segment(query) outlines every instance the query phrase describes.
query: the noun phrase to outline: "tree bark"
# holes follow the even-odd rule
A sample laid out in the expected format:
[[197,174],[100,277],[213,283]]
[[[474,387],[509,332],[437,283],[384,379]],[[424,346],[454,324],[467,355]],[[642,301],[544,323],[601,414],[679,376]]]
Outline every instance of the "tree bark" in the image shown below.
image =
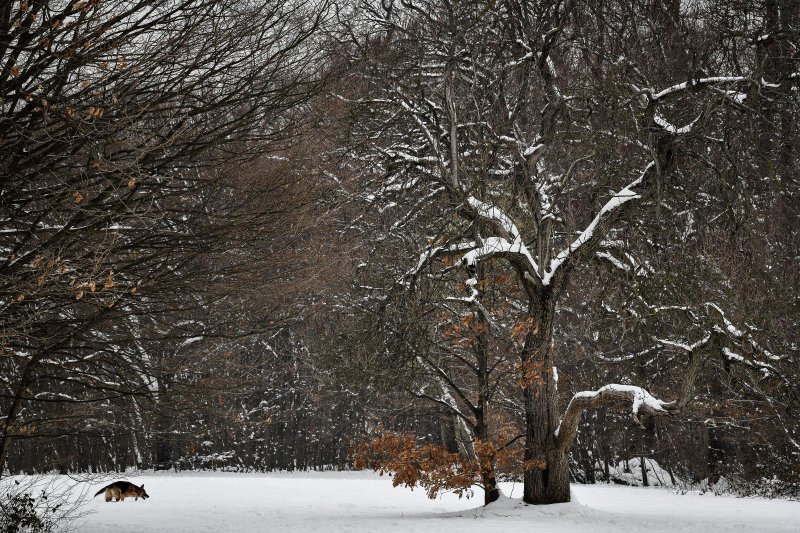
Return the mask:
[[499,499],[500,495],[500,491],[497,485],[496,479],[493,473],[489,473],[485,471],[482,474],[482,481],[484,488],[484,505],[487,505]]
[[523,391],[526,431],[525,462],[523,500],[530,504],[545,504],[570,502],[569,474],[566,451],[559,447],[556,433],[559,417],[557,410],[557,387],[552,370],[553,366],[552,334],[555,309],[553,294],[548,287],[541,288],[537,298],[529,302],[529,317],[531,321],[522,354],[522,366],[524,385]]

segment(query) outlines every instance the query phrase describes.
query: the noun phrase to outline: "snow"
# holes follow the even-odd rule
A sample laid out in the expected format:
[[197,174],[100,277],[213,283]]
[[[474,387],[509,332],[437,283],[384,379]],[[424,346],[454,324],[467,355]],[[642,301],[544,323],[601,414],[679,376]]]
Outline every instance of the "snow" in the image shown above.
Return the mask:
[[630,266],[623,263],[615,257],[609,252],[602,251],[596,253],[596,256],[600,258],[608,261],[615,267],[626,272],[630,271]]
[[[609,470],[609,474],[612,480],[619,483],[634,486],[642,486],[643,482],[641,463],[641,459],[637,457],[624,461],[619,461],[616,466],[610,466]],[[645,466],[649,485],[655,487],[682,487],[690,485],[682,480],[673,480],[668,471],[662,468],[657,461],[649,458],[645,458]]]
[[445,299],[448,301],[458,301],[464,303],[476,303],[478,298],[480,294],[477,288],[476,289],[478,283],[477,279],[473,277],[465,281],[465,286],[469,288],[470,292],[470,296],[463,298],[453,297],[449,297]]
[[418,275],[429,262],[443,252],[448,252],[465,251],[475,247],[477,243],[473,242],[464,243],[456,244],[446,247],[439,246],[427,249],[421,254],[415,267],[407,272],[404,276],[404,279]]
[[[481,507],[479,490],[473,499],[460,499],[449,493],[436,500],[428,500],[423,491],[392,487],[390,478],[367,472],[343,472],[246,474],[207,473],[150,473],[119,478],[146,485],[150,500],[105,503],[100,496],[90,500],[89,507],[92,512],[78,530],[85,533],[116,532],[215,532],[290,531],[294,533],[373,531],[418,533],[456,531],[464,533],[494,531],[616,533],[620,531],[681,532],[757,531],[763,533],[797,532],[800,503],[752,498],[744,499],[693,492],[683,495],[661,488],[628,487],[616,485],[573,485],[573,503],[544,506],[528,506],[515,499],[521,495],[521,483],[501,483],[502,490],[513,498],[504,497],[487,508]],[[87,489],[85,483],[75,488],[92,496],[107,480]]]
[[682,127],[678,127],[667,121],[664,117],[657,113],[655,113],[654,118],[654,122],[663,128],[668,132],[674,134],[683,134],[690,133],[693,127],[697,122],[700,118],[700,116],[687,125]]
[[523,255],[528,261],[535,272],[536,270],[536,264],[524,243],[520,239],[516,240],[512,243],[501,237],[489,237],[483,240],[483,246],[474,249],[464,255],[462,261],[467,265],[474,266],[482,259],[493,255],[506,253]]
[[521,239],[520,232],[513,222],[506,214],[496,207],[485,203],[471,196],[467,200],[468,204],[477,211],[478,215],[484,218],[496,221],[508,234],[514,241]]
[[612,384],[604,386],[594,394],[599,395],[606,391],[623,392],[630,393],[633,398],[632,411],[634,415],[638,415],[639,410],[642,405],[646,405],[651,409],[655,411],[664,411],[663,407],[664,403],[651,395],[649,392],[639,387],[629,385]]
[[490,237],[484,240],[484,245],[464,256],[464,262],[469,265],[473,265],[483,257],[498,253],[517,253],[525,256],[534,272],[538,272],[538,266],[524,243],[517,227],[508,215],[495,206],[483,202],[471,196],[466,201],[477,213],[479,217],[493,221],[503,229],[514,242],[510,242],[503,237]]
[[580,235],[579,237],[572,242],[568,248],[561,251],[550,263],[549,269],[545,274],[542,280],[543,285],[548,285],[553,276],[562,264],[574,253],[582,246],[592,238],[597,227],[603,218],[629,201],[640,198],[639,194],[634,192],[633,189],[640,184],[649,170],[653,167],[654,163],[650,162],[641,173],[638,178],[616,193],[601,209],[592,221]]
[[[631,414],[634,421],[639,422],[639,413],[642,406],[644,405],[652,411],[661,412],[667,412],[663,407],[671,405],[671,403],[660,400],[653,396],[643,388],[636,386],[620,384],[608,384],[595,391],[582,391],[574,394],[567,408],[567,414],[575,402],[584,399],[591,399],[600,397],[604,395],[609,396],[627,395],[630,399],[632,403]],[[560,433],[562,421],[556,429],[555,434],[557,437]]]
[[772,373],[776,372],[775,368],[771,365],[755,360],[749,360],[738,354],[726,347],[722,347],[722,351],[724,356],[730,361],[740,363],[757,369],[763,373],[764,377],[768,377],[772,375]]
[[737,91],[725,91],[726,95],[737,104],[742,104],[745,100],[748,94]]
[[740,76],[719,76],[715,77],[708,77],[677,84],[667,88],[653,95],[652,98],[657,101],[661,100],[672,94],[686,90],[686,89],[696,85],[707,85],[723,83],[731,83],[748,81],[748,78]]
[[730,335],[738,339],[744,337],[744,332],[734,326],[734,324],[727,318],[725,314],[719,306],[711,302],[707,302],[705,307],[715,309],[721,316],[726,329]]
[[542,149],[545,145],[541,143],[537,143],[537,144],[531,146],[525,149],[523,153],[523,156],[527,159],[534,155]]

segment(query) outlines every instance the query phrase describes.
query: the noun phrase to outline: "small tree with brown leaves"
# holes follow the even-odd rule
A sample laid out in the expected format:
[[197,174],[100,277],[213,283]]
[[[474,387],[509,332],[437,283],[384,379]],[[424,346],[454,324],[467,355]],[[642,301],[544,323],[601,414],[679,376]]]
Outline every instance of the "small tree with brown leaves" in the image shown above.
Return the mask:
[[[421,442],[411,434],[380,430],[374,438],[359,443],[350,451],[354,468],[375,470],[381,474],[388,473],[393,476],[394,487],[402,485],[411,488],[422,487],[431,499],[435,498],[443,491],[450,491],[460,496],[472,497],[472,487],[479,487],[485,490],[485,503],[488,504],[500,498],[495,479],[499,474],[520,476],[527,464],[522,460],[522,447],[516,446],[517,438],[505,441],[501,435],[496,441],[473,440],[474,456],[469,458],[460,453],[450,451],[443,445]],[[491,481],[487,484],[487,474]]]

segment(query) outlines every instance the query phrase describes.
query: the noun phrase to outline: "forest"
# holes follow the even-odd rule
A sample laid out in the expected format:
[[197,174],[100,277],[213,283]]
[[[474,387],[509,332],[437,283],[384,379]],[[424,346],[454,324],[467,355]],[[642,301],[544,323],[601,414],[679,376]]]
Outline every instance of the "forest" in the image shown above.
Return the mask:
[[393,484],[420,488],[432,498],[449,490],[496,502],[501,481],[518,481],[526,504],[570,502],[570,483],[624,482],[638,466],[637,484],[719,486],[736,495],[800,498],[800,158],[800,3],[790,0],[251,0],[2,0],[0,4],[0,479],[17,474],[208,470],[246,472],[371,469],[392,474]]

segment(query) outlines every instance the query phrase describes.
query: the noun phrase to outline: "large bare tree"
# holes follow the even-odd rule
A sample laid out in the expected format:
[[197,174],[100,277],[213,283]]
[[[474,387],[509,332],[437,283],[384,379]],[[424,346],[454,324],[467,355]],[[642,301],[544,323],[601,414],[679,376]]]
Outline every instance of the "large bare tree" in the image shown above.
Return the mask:
[[[728,361],[766,370],[782,357],[756,348],[749,359],[736,352],[745,336],[712,301],[696,318],[707,334],[689,345],[664,338],[661,344],[685,354],[676,370],[685,376],[668,402],[633,384],[611,384],[575,394],[562,413],[558,399],[559,338],[556,324],[566,291],[580,292],[580,273],[598,260],[637,270],[643,264],[624,264],[625,241],[638,220],[660,216],[661,196],[702,172],[714,172],[707,155],[717,153],[736,129],[730,109],[746,115],[745,100],[795,83],[788,69],[779,78],[764,78],[755,46],[739,50],[734,63],[727,51],[741,43],[734,27],[713,50],[716,37],[703,31],[703,21],[714,16],[714,6],[683,6],[679,3],[613,2],[599,4],[565,1],[528,3],[510,0],[495,3],[407,2],[365,5],[361,29],[374,28],[358,50],[366,57],[353,85],[363,90],[350,98],[362,111],[355,129],[364,135],[366,148],[354,152],[357,161],[366,161],[370,192],[364,199],[396,217],[381,237],[419,251],[417,257],[397,263],[392,291],[414,290],[420,276],[447,282],[449,272],[463,272],[462,302],[480,302],[487,283],[480,270],[488,265],[512,275],[517,303],[515,320],[504,322],[510,339],[517,335],[518,374],[525,431],[525,501],[533,504],[569,501],[568,453],[584,410],[626,404],[633,419],[679,413],[694,397],[694,384],[704,360],[713,353]],[[462,408],[476,400],[462,398]]]

